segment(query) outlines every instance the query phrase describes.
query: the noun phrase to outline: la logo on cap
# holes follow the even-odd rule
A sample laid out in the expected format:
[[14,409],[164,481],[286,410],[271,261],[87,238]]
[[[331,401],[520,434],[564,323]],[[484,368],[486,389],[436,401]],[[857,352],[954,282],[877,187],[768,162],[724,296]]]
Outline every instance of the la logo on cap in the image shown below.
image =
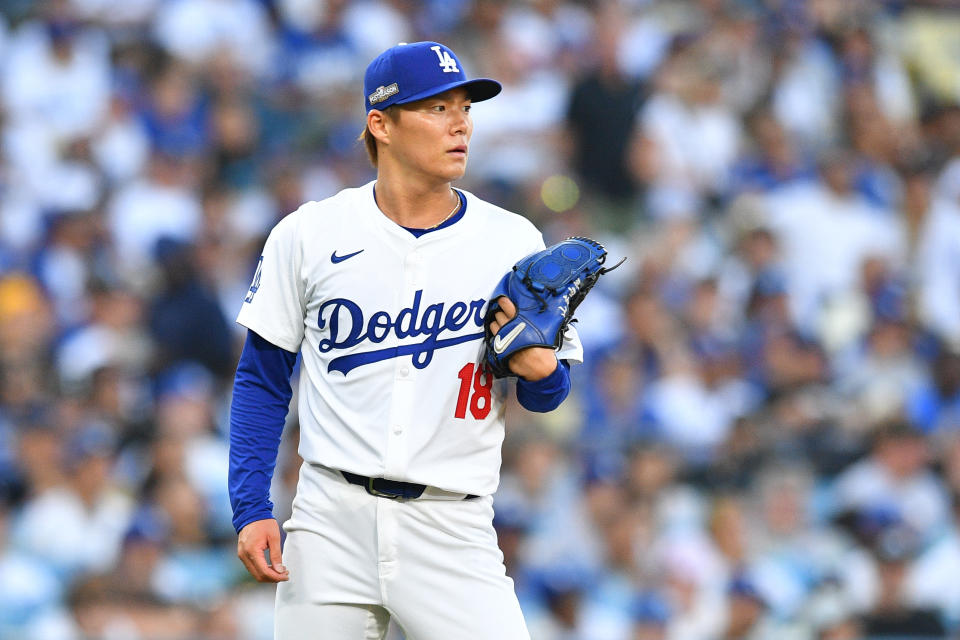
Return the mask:
[[445,73],[459,73],[456,61],[450,54],[439,45],[430,47],[437,55],[439,60],[439,64]]
[[460,61],[449,47],[433,40],[413,43],[400,44],[384,51],[368,65],[364,77],[363,99],[367,113],[374,109],[384,109],[396,104],[404,104],[426,99],[457,88],[465,88],[472,102],[479,102],[491,98],[500,92],[501,84],[488,78],[468,79]]

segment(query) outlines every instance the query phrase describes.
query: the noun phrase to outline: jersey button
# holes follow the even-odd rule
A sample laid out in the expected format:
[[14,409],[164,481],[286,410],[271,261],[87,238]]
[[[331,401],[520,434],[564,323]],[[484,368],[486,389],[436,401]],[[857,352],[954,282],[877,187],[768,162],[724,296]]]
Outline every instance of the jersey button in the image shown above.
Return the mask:
[[408,366],[405,365],[400,368],[399,372],[401,377],[406,377],[410,374],[410,370]]
[[403,431],[402,427],[398,425],[395,425],[393,429],[393,433],[396,435],[401,435]]

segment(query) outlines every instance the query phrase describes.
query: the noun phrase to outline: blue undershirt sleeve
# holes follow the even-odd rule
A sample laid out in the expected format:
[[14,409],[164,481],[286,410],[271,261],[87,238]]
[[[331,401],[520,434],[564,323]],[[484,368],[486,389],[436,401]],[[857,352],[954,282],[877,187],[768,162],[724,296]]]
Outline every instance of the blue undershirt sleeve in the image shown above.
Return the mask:
[[529,382],[521,378],[517,379],[517,397],[520,404],[529,411],[538,412],[548,412],[557,408],[567,396],[571,388],[571,382],[569,372],[569,363],[565,360],[560,360],[555,371],[545,378],[534,382]]
[[229,492],[233,514],[233,524],[237,532],[251,522],[272,518],[273,505],[269,498],[270,486],[292,392],[290,381],[297,355],[274,345],[252,331],[248,331],[247,337],[238,365],[234,383],[230,417]]

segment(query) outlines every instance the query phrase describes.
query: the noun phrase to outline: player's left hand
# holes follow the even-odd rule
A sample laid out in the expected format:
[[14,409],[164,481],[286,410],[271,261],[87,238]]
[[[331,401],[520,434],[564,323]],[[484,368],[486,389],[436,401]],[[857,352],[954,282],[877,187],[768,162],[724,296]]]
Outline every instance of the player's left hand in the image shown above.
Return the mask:
[[[513,354],[508,361],[508,366],[513,373],[527,381],[532,382],[542,379],[550,375],[558,365],[556,354],[553,349],[545,347],[528,347]],[[499,307],[490,324],[490,330],[495,335],[500,331],[498,330],[516,315],[516,306],[507,296],[500,296],[497,300]]]
[[239,533],[238,540],[238,556],[252,576],[259,582],[275,583],[289,580],[289,572],[282,564],[281,538],[279,525],[275,519],[271,518],[248,523]]

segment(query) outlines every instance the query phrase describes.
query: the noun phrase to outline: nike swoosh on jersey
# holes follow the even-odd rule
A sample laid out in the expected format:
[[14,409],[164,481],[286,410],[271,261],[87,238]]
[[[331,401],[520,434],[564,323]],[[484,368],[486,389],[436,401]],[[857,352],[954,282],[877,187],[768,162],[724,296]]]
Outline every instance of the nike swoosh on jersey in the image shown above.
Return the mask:
[[526,322],[522,322],[517,325],[502,339],[499,334],[494,337],[493,346],[495,353],[500,354],[509,347],[509,346],[523,331],[526,327]]
[[331,262],[335,264],[341,262],[357,255],[363,252],[365,250],[361,249],[361,250],[348,254],[340,256],[337,256],[335,250],[331,255]]

